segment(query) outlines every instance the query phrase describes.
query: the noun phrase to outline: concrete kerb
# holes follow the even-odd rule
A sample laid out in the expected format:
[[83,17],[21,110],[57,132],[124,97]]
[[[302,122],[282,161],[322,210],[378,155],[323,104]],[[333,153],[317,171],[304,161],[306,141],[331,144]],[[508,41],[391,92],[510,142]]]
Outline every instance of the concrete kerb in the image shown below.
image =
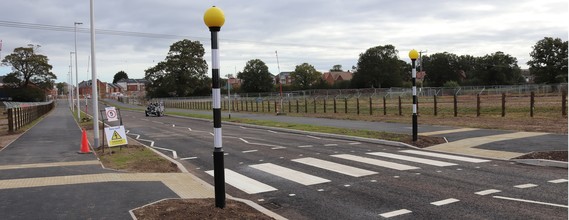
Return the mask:
[[568,162],[557,161],[542,159],[511,159],[511,161],[518,163],[530,165],[539,166],[556,167],[568,169]]

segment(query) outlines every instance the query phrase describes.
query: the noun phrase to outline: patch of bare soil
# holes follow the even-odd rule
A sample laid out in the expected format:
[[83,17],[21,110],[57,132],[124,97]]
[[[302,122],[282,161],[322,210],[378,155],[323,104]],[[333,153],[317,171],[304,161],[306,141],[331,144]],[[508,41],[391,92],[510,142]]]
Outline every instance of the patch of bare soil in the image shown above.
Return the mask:
[[170,199],[146,206],[133,211],[137,219],[144,220],[186,219],[249,219],[268,220],[272,218],[253,208],[244,203],[232,200],[226,200],[226,207],[222,209],[216,208],[214,199]]
[[513,159],[544,159],[549,160],[562,161],[567,162],[568,160],[568,151],[549,151],[545,152],[533,152]]

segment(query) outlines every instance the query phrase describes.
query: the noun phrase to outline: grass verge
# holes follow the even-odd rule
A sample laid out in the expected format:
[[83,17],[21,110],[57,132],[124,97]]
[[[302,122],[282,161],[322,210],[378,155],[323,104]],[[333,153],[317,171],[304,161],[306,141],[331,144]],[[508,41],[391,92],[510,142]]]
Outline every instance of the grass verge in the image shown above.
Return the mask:
[[130,145],[120,147],[106,148],[104,153],[101,148],[97,149],[96,153],[103,165],[108,168],[132,172],[160,173],[179,172],[177,165],[161,157],[151,150],[141,145],[128,144]]

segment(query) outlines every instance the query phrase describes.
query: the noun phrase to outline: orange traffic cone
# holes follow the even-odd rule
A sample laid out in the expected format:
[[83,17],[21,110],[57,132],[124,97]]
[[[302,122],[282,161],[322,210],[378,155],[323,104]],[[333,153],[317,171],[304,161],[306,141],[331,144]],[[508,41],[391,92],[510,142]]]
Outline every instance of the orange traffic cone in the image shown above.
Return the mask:
[[87,138],[86,130],[84,128],[82,131],[82,135],[81,150],[77,153],[83,154],[87,154],[92,152],[89,150],[89,146]]

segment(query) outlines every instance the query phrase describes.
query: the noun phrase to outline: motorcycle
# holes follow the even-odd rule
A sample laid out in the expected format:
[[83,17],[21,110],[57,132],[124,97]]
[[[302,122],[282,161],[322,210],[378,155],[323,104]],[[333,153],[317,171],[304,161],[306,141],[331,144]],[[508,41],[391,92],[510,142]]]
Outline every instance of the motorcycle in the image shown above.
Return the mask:
[[150,103],[147,107],[145,111],[145,114],[147,117],[152,115],[153,116],[159,116],[157,117],[163,116],[164,112],[164,106],[162,102],[158,102],[160,103]]

